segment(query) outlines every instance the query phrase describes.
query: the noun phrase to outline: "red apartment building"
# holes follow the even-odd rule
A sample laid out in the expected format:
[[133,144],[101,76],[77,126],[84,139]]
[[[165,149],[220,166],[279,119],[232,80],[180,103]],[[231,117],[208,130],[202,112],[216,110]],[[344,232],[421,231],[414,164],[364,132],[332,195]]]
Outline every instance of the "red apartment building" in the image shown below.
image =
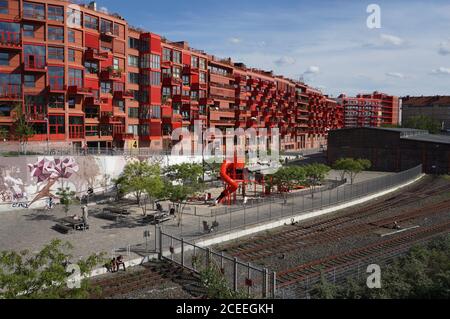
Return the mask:
[[282,135],[281,145],[283,150],[297,150],[315,148],[325,144],[328,130],[343,127],[343,112],[342,105],[303,83],[275,75],[271,72],[252,69],[228,59],[223,60],[191,48],[186,42],[172,42],[153,33],[133,28],[120,15],[98,12],[93,4],[89,6],[73,6],[70,2],[58,0],[0,0],[0,128],[14,136],[15,107],[20,104],[36,133],[30,140],[36,143],[67,144],[78,148],[86,143],[90,147],[148,147],[158,149],[170,148],[172,130],[181,127],[192,127],[195,120],[201,120],[205,127],[230,128],[279,127]]
[[337,99],[337,102],[344,111],[344,125],[346,128],[353,127],[379,127],[383,125],[395,125],[399,124],[399,98],[375,91],[371,94],[359,94],[355,97],[349,97],[342,93]]

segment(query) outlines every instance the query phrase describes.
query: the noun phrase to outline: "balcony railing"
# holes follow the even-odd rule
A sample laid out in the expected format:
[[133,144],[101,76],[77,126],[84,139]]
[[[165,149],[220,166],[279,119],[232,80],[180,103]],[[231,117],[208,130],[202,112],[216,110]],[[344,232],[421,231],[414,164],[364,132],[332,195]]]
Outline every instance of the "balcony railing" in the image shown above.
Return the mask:
[[119,99],[132,99],[134,98],[134,94],[132,90],[117,90],[119,91],[114,91],[114,98]]
[[22,91],[21,86],[20,84],[0,84],[0,98],[5,99],[21,99],[22,95]]
[[21,46],[21,39],[20,32],[4,31],[0,31],[0,44],[2,47],[15,48],[20,48]]
[[103,52],[99,52],[99,51],[95,49],[90,48],[85,51],[85,56],[87,60],[95,60],[104,61],[108,59],[109,57],[109,52],[107,51]]
[[25,69],[30,70],[46,71],[46,58],[45,56],[35,55],[25,55],[25,61],[24,63]]
[[122,79],[122,72],[116,70],[106,69],[101,71],[100,76],[102,79],[106,80],[121,81]]
[[91,88],[86,88],[81,86],[75,85],[70,85],[72,86],[68,86],[68,92],[69,94],[80,95],[92,95],[93,93]]

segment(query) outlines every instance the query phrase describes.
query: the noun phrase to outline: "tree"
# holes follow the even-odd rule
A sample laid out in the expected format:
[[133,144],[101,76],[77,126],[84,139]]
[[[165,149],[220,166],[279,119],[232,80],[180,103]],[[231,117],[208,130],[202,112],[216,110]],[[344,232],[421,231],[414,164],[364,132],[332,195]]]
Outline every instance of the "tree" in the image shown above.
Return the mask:
[[146,161],[130,162],[126,165],[123,171],[118,178],[114,180],[116,186],[119,194],[124,195],[132,193],[136,200],[139,206],[141,203],[142,195],[146,193],[151,197],[159,194],[162,188],[161,171],[159,164],[150,164]]
[[71,189],[67,187],[65,188],[60,187],[56,193],[57,196],[59,196],[60,204],[62,204],[64,210],[66,214],[66,217],[71,205],[78,202],[78,201],[75,196],[76,196],[76,192],[69,190]]
[[322,183],[325,178],[326,174],[330,171],[330,167],[326,165],[322,164],[314,163],[315,164],[311,164],[303,166],[305,171],[306,181],[311,188],[311,193],[313,198],[314,196],[314,191],[316,187],[317,186]]
[[348,174],[352,185],[357,175],[363,171],[370,168],[371,164],[370,160],[364,159],[343,158],[339,158],[333,165],[333,169],[341,171],[341,180],[343,180],[346,174]]
[[0,140],[3,140],[1,141],[8,139],[9,135],[9,130],[3,127],[0,127]]
[[95,266],[104,263],[104,253],[92,255],[85,259],[78,260],[76,266],[78,266],[80,271],[81,281],[79,287],[75,285],[69,288],[68,283],[72,274],[66,271],[67,262],[73,257],[69,253],[73,246],[68,242],[62,242],[59,240],[53,240],[34,255],[26,250],[20,252],[12,251],[4,251],[0,252],[0,299],[25,298],[35,299],[40,298],[50,299],[65,298],[69,299],[78,298],[88,298],[92,293],[97,292],[90,284],[88,279],[83,277],[90,273]]
[[427,130],[432,134],[439,134],[441,130],[441,123],[437,120],[425,115],[416,115],[418,116],[414,116],[410,117],[404,122],[403,127],[408,128],[412,128],[416,129]]
[[14,131],[13,133],[15,138],[19,140],[20,146],[21,147],[20,152],[26,154],[26,146],[28,142],[29,138],[31,138],[35,133],[33,128],[28,122],[22,108],[22,104],[19,103],[14,107],[13,111],[15,114]]
[[306,172],[304,166],[285,166],[277,170],[274,174],[266,176],[266,182],[267,180],[270,187],[277,185],[278,190],[283,192],[292,190],[295,186],[305,184],[306,182]]

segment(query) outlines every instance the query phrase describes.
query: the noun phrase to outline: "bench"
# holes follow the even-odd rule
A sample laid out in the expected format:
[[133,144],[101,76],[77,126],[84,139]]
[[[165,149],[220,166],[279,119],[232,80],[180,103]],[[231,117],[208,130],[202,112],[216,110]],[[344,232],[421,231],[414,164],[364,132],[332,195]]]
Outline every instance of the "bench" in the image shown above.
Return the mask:
[[67,234],[70,233],[71,233],[75,230],[72,227],[58,223],[54,225],[54,229],[62,232]]

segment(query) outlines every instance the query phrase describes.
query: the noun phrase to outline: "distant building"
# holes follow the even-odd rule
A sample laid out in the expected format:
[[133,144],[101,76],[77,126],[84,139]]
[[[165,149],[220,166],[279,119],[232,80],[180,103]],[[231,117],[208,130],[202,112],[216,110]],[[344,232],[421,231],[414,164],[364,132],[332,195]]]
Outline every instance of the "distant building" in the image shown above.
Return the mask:
[[383,125],[395,125],[399,124],[399,97],[389,95],[375,91],[370,94],[359,94],[355,97],[349,97],[342,93],[337,99],[337,104],[344,108],[344,127],[348,128],[357,127],[379,127]]
[[450,136],[429,134],[428,131],[405,128],[346,128],[348,129],[334,130],[329,132],[328,143],[328,161],[331,165],[338,159],[343,157],[362,158],[369,159],[372,163],[372,170],[389,171],[402,171],[416,166],[422,163],[424,172],[428,173],[445,174],[450,174]]
[[450,132],[450,96],[429,96],[413,97],[407,96],[402,98],[402,120],[404,124],[409,118],[420,115],[424,115],[429,117],[440,122],[443,130]]

